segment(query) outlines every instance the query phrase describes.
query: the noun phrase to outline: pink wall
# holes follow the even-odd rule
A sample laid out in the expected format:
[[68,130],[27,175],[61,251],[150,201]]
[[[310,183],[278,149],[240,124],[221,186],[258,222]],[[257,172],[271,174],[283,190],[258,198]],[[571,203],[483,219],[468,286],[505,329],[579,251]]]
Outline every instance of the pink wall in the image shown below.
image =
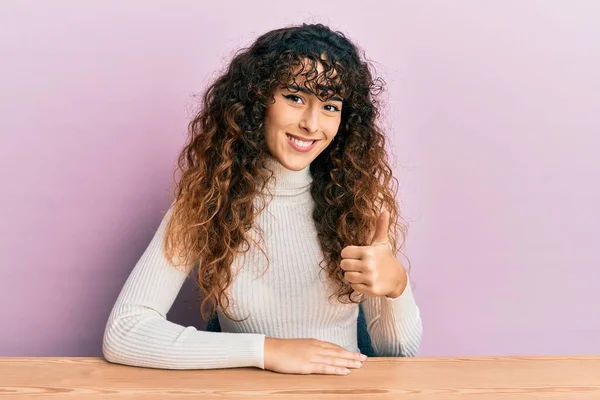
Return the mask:
[[[165,210],[177,153],[184,141],[186,124],[194,108],[194,94],[200,91],[235,50],[268,29],[307,20],[328,23],[359,41],[388,83],[386,122],[391,129],[404,214],[410,223],[408,253],[425,326],[421,356],[600,353],[600,258],[597,241],[600,237],[600,158],[600,1],[447,1],[326,2],[256,2],[144,1],[11,1],[0,2],[0,188],[0,355],[99,356],[104,323],[123,282],[148,243]],[[170,316],[178,323],[201,325],[188,287],[184,290]]]

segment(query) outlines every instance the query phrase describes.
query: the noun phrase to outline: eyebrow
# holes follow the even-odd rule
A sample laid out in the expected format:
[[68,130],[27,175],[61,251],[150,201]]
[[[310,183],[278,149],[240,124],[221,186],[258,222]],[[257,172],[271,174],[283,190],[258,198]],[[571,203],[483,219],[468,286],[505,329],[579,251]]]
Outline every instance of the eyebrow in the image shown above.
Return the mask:
[[[309,95],[314,93],[311,92],[307,89],[303,87],[300,87],[296,85],[289,85],[285,88],[292,92],[298,91]],[[327,91],[331,90],[331,88],[326,86],[321,85],[317,85],[318,89],[323,90],[327,90]],[[329,99],[335,101],[343,102],[342,98],[338,96],[333,96]]]

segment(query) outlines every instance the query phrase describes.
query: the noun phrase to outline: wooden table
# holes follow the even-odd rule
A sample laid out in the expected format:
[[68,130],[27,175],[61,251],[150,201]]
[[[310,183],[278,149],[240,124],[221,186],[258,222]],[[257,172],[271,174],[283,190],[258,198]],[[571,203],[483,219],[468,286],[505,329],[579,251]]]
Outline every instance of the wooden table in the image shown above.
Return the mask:
[[419,399],[436,400],[461,398],[490,400],[537,399],[600,399],[600,355],[565,357],[480,357],[441,358],[371,358],[359,369],[346,376],[304,375],[287,375],[251,368],[212,370],[159,370],[111,364],[99,358],[0,358],[0,399],[36,399],[41,398],[68,399],[144,399],[148,400],[187,399],[364,399]]

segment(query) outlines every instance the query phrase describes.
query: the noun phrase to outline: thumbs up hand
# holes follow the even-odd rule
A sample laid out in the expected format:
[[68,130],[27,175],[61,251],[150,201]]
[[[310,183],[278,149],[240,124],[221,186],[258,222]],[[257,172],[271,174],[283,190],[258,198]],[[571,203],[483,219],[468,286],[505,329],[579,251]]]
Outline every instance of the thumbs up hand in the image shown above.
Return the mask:
[[384,296],[392,298],[400,296],[406,287],[408,278],[405,269],[392,253],[388,235],[390,214],[386,209],[378,218],[374,234],[370,246],[346,246],[341,253],[341,268],[345,271],[344,277],[351,285],[355,291],[371,296]]

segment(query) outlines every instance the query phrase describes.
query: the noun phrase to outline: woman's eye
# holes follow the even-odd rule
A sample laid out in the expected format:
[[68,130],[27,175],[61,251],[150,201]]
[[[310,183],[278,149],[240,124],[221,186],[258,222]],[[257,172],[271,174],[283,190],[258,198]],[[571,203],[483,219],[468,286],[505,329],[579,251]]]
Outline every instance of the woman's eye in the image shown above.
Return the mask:
[[[285,98],[297,104],[301,104],[304,102],[303,101],[302,97],[292,94],[288,94],[290,95],[283,95]],[[334,105],[330,104],[324,106],[327,111],[334,112],[339,112],[340,108]]]
[[297,103],[299,99],[300,101],[302,100],[299,96],[293,95],[285,95],[284,97],[296,103]]

